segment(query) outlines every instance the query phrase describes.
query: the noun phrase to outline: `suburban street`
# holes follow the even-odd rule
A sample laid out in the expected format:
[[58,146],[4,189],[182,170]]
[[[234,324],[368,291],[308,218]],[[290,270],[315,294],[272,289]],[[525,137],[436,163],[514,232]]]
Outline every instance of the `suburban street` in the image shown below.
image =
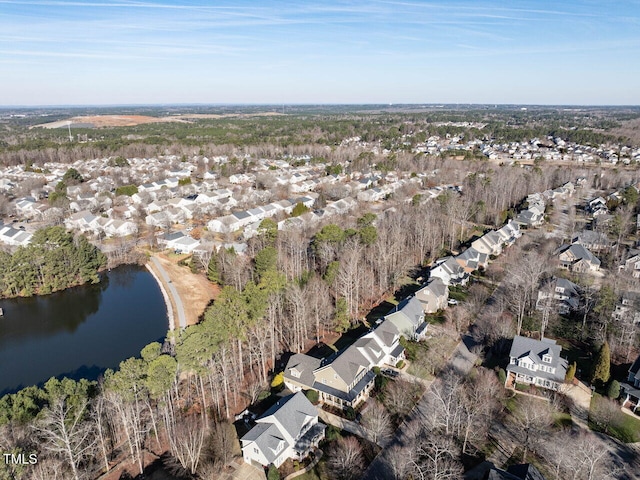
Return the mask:
[[[427,400],[428,388],[407,418],[398,428],[391,439],[385,447],[369,466],[362,476],[363,480],[386,480],[394,477],[393,473],[389,469],[388,462],[385,461],[385,457],[393,446],[403,446],[407,441],[406,435],[407,425],[425,416],[428,407]],[[445,372],[451,369],[459,373],[464,374],[468,373],[474,366],[477,356],[470,352],[475,344],[470,335],[465,334],[457,346],[442,372]],[[439,377],[430,386],[431,390],[439,380]]]

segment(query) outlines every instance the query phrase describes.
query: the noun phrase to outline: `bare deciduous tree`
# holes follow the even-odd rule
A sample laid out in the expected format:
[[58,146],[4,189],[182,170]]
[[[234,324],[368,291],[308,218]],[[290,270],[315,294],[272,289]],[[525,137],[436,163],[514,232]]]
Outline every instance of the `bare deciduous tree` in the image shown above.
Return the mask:
[[328,453],[327,466],[336,478],[342,480],[350,480],[358,478],[362,472],[364,465],[364,461],[362,452],[362,448],[357,438],[353,437],[340,438]]
[[36,427],[37,432],[44,439],[43,448],[53,454],[62,456],[69,467],[75,480],[79,480],[82,476],[80,466],[84,459],[90,455],[95,444],[95,440],[92,429],[84,420],[87,405],[86,401],[76,406],[69,405],[65,400],[58,400],[45,410],[41,421]]
[[374,443],[379,444],[387,439],[391,433],[391,423],[389,414],[383,404],[375,400],[370,401],[370,402],[362,416],[362,425],[370,435]]

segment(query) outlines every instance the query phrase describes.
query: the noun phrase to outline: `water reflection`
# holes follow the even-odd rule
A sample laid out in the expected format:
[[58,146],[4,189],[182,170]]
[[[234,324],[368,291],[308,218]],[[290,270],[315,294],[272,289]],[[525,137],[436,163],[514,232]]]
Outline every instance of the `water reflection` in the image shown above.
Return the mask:
[[167,328],[166,308],[158,286],[148,271],[141,267],[125,266],[106,273],[99,284],[74,288],[48,296],[0,301],[5,314],[0,320],[0,394],[16,390],[24,386],[41,383],[53,376],[64,376],[94,379],[107,368],[115,368],[122,359],[139,354],[140,349],[149,342],[163,339]]

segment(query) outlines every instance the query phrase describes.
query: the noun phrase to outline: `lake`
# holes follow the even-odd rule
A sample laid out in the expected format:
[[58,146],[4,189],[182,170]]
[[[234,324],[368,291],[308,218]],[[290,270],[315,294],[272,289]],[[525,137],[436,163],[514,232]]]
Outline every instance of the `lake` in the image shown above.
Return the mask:
[[151,341],[163,341],[168,329],[168,320],[165,302],[159,287],[154,278],[144,267],[125,265],[104,273],[99,284],[76,287],[50,295],[0,300],[0,306],[4,311],[4,316],[0,318],[0,395],[16,391],[24,387],[44,382],[52,376],[95,379],[108,368],[116,368],[121,361],[132,356],[139,356],[140,350]]

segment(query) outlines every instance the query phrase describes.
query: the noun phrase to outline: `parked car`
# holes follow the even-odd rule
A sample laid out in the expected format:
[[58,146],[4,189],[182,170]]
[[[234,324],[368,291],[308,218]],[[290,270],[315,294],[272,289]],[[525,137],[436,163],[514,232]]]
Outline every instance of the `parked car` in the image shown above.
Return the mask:
[[458,305],[458,301],[455,299],[448,299],[448,304],[451,305]]
[[381,370],[381,373],[389,377],[394,378],[398,377],[399,376],[399,372],[396,371],[391,369],[383,369],[385,370]]

